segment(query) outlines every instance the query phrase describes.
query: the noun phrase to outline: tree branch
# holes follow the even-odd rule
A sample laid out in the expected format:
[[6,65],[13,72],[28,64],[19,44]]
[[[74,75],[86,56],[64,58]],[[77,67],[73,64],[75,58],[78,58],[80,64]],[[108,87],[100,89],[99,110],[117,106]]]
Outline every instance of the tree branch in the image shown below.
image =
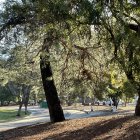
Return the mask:
[[128,25],[130,29],[137,32],[138,33],[140,33],[140,25],[132,24],[130,24]]

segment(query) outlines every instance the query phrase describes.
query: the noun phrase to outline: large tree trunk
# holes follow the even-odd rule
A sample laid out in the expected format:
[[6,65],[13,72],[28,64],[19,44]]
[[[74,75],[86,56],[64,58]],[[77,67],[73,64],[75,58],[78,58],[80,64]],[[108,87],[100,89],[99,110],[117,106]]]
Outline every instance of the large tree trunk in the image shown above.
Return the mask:
[[140,116],[140,96],[139,96],[135,110],[135,114],[136,116]]
[[60,104],[60,100],[59,100],[57,91],[54,83],[53,76],[50,63],[49,58],[49,48],[52,42],[51,40],[46,39],[45,38],[44,43],[42,47],[42,54],[40,58],[40,67],[42,79],[44,89],[47,102],[49,110],[50,116],[51,123],[52,122],[59,122],[65,120],[62,108]]

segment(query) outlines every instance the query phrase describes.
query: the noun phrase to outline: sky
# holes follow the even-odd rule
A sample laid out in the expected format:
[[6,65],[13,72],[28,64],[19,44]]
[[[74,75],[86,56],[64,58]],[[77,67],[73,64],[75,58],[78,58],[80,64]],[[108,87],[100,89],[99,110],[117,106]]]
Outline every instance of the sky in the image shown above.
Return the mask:
[[0,4],[1,4],[6,0],[0,0]]
[[4,1],[5,3],[5,0],[0,0],[0,10],[2,10],[2,5]]

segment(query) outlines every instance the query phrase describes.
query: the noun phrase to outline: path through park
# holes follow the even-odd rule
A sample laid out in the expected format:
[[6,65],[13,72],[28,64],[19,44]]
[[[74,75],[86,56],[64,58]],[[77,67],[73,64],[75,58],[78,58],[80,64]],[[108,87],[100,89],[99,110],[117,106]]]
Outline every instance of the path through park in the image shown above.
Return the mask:
[[[3,131],[19,127],[23,126],[32,125],[40,123],[49,122],[50,120],[49,113],[48,109],[39,108],[38,106],[30,106],[28,109],[30,113],[31,111],[31,115],[28,116],[24,118],[17,118],[16,120],[8,122],[0,123],[0,132]],[[110,111],[97,111],[91,112],[81,111],[74,109],[76,110],[68,109],[64,109],[65,118],[68,119],[85,118],[89,117],[104,116],[113,115],[118,114],[116,115],[128,114],[132,114],[135,112],[131,111],[126,111],[128,110],[121,112],[121,111],[114,113],[113,113]],[[11,109],[17,109],[17,107],[11,107]]]

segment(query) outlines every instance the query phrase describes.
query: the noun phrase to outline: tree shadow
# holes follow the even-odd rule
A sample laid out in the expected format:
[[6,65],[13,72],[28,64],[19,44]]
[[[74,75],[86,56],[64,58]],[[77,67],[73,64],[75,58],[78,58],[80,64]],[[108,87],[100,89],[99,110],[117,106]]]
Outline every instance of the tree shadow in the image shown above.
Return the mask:
[[[0,140],[4,140],[17,139],[21,139],[19,138],[30,136],[39,134],[45,132],[43,131],[48,132],[46,131],[53,129],[51,130],[58,129],[59,127],[59,123],[55,123],[55,126],[53,123],[49,122],[45,123],[41,123],[33,125],[25,126],[17,128],[16,128],[2,132],[0,132]],[[62,128],[62,123],[61,126]]]
[[[115,130],[117,128],[121,128],[123,123],[124,123],[131,119],[132,117],[128,116],[130,117],[114,118],[100,122],[99,122],[95,124],[91,124],[90,126],[86,127],[83,128],[78,130],[72,131],[67,131],[57,135],[53,135],[49,137],[42,139],[45,140],[51,139],[56,140],[85,140],[98,139],[99,136],[109,133],[110,131],[114,129]],[[107,135],[105,139],[104,137],[104,140],[112,139],[113,136],[109,135]]]
[[[121,131],[122,126],[130,121],[136,120],[135,119],[135,117],[130,116],[126,116],[124,117],[120,117],[118,118],[114,117],[110,119],[99,121],[101,122],[95,122],[81,129],[75,130],[71,130],[63,129],[65,130],[61,132],[61,131],[57,133],[61,128],[66,127],[67,124],[69,124],[69,120],[62,122],[57,123],[53,124],[54,123],[48,123],[29,126],[17,128],[0,133],[0,140],[9,140],[13,139],[13,140],[25,138],[29,136],[30,137],[37,135],[41,135],[45,133],[47,136],[42,140],[49,140],[47,139],[56,140],[87,140],[96,139],[96,140],[100,138],[102,140],[107,140],[111,139],[115,140],[114,135],[117,132],[114,130],[120,130]],[[126,133],[129,133],[129,136],[124,134],[121,134],[117,136],[118,138],[119,139],[123,139],[125,136],[126,138],[125,140],[130,138],[134,136],[135,139],[136,137],[136,140],[139,140],[137,135],[133,135],[132,130],[133,129],[139,129],[140,127],[140,123],[136,124],[134,124],[134,125],[127,128]],[[113,134],[109,132],[113,131],[114,134]],[[43,138],[45,136],[44,134]]]
[[[130,125],[128,128],[127,127],[125,131],[126,131],[122,136],[117,139],[119,139],[123,138],[123,140],[140,140],[140,121],[138,123],[134,123],[131,127]],[[140,117],[136,117],[134,118],[140,120],[140,118]]]

